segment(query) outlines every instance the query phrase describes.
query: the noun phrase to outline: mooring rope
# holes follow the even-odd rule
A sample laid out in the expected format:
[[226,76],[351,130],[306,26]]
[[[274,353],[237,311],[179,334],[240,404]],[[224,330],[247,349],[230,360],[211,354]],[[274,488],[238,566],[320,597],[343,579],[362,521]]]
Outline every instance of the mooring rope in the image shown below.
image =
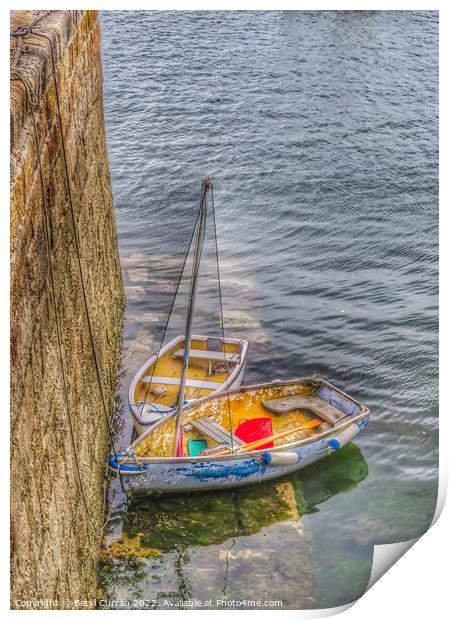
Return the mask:
[[[85,310],[86,318],[97,380],[101,397],[102,405],[110,439],[112,439],[112,431],[110,421],[110,417],[106,401],[95,342],[87,298],[85,279],[82,266],[79,236],[76,222],[67,157],[62,118],[56,67],[53,44],[51,37],[44,33],[32,31],[32,34],[46,39],[50,44],[52,67],[55,83],[55,91],[58,114],[58,121],[61,138],[61,142],[65,175],[66,178],[71,220],[73,229],[74,238],[77,262],[79,271],[83,303]],[[112,445],[115,456],[115,447]]]
[[35,93],[31,79],[18,69],[19,60],[22,52],[23,38],[31,34],[32,30],[37,24],[51,13],[51,11],[44,11],[39,13],[29,26],[21,26],[10,32],[10,36],[17,39],[16,47],[12,63],[10,69],[10,80],[21,80],[25,87],[27,96],[27,105],[31,109],[32,107],[36,108],[38,102],[36,93]]
[[[18,28],[10,34],[19,39],[11,68],[11,80],[19,80],[24,84],[27,100],[32,118],[38,158],[40,180],[44,210],[45,232],[47,249],[49,256],[49,267],[59,353],[68,421],[81,494],[85,508],[92,526],[96,527],[87,505],[87,501],[82,482],[75,441],[69,403],[67,381],[63,359],[61,330],[56,298],[56,288],[51,253],[49,215],[39,142],[39,136],[35,112],[38,102],[37,96],[31,80],[18,67],[22,46],[23,38],[32,35],[42,37],[49,41],[50,45],[53,74],[54,74],[56,99],[58,112],[58,122],[60,131],[63,157],[72,225],[74,234],[75,246],[80,277],[83,300],[87,321],[97,380],[99,386],[108,432],[109,440],[116,459],[117,457],[113,441],[112,430],[102,384],[99,365],[95,345],[87,300],[86,289],[81,261],[79,240],[74,211],[65,144],[55,60],[52,40],[48,35],[32,30],[40,21],[49,15],[52,11],[45,11],[34,19],[30,26]],[[126,496],[126,490],[121,486]]]
[[[109,443],[116,459],[118,459],[114,444],[113,432],[112,430],[110,416],[106,402],[98,357],[96,349],[91,320],[87,298],[85,279],[83,272],[79,238],[74,209],[66,148],[62,120],[61,108],[55,58],[53,43],[51,37],[44,33],[36,32],[30,28],[30,33],[46,39],[50,45],[52,67],[55,84],[55,92],[57,105],[59,130],[60,130],[63,159],[69,202],[71,220],[74,236],[76,254],[81,286],[83,302],[94,363],[96,376],[101,398],[102,408],[108,431]],[[127,494],[121,478],[117,471],[117,476],[120,480],[120,484],[123,492],[127,498]]]
[[17,38],[17,44],[13,61],[11,68],[17,66],[20,58],[22,45],[23,41],[23,37],[28,36],[32,30],[37,24],[52,12],[48,10],[39,13],[31,23],[29,26],[21,26],[10,32],[10,36]]
[[35,112],[35,107],[31,104],[30,89],[30,84],[29,80],[23,80],[18,69],[16,68],[12,80],[21,80],[24,84],[27,97],[30,104],[30,108],[33,125],[38,160],[39,174],[44,212],[44,227],[47,250],[49,258],[49,270],[52,301],[55,317],[57,341],[63,386],[64,397],[69,427],[69,432],[73,449],[78,481],[78,485],[82,498],[85,510],[91,524],[95,529],[96,525],[90,513],[82,482],[80,467],[78,459],[69,402],[68,389],[64,360],[62,349],[62,341],[60,324],[56,298],[56,288],[51,253],[50,231],[48,209],[40,148],[39,143],[39,137]]

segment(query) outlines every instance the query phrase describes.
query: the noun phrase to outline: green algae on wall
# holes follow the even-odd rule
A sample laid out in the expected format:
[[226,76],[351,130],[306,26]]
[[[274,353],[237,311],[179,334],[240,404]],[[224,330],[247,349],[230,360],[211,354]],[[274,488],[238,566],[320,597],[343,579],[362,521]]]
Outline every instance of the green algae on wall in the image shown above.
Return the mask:
[[[31,86],[36,98],[34,113],[38,135],[37,151],[30,103],[22,80],[11,80],[11,520],[12,545],[11,606],[21,608],[21,601],[49,598],[58,601],[88,598],[95,596],[97,564],[102,535],[106,459],[108,447],[108,424],[102,405],[102,391],[108,411],[112,406],[120,344],[124,300],[104,127],[98,17],[95,11],[50,11],[23,40],[16,68]],[[11,11],[11,31],[30,24],[42,11]],[[85,306],[89,311],[93,339],[101,381],[100,390]],[[11,57],[13,61],[19,40],[11,37]],[[61,348],[58,342],[55,306],[61,330]],[[42,193],[38,154],[41,158],[44,189]],[[67,399],[64,390],[61,359],[67,381]],[[56,85],[53,74],[51,46],[56,66]],[[66,151],[69,182],[64,164],[63,143]],[[47,204],[48,230],[45,225],[44,197]],[[58,115],[57,94],[60,102],[61,120]],[[60,119],[65,137],[61,141]],[[49,275],[53,271],[54,291]],[[83,274],[86,296],[83,300]]]

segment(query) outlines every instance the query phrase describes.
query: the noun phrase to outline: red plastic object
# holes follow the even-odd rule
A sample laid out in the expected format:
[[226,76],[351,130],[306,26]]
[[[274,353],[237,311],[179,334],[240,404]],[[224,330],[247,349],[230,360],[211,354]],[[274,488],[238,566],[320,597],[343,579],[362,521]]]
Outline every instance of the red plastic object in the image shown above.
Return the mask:
[[[271,418],[267,417],[261,417],[259,418],[247,419],[243,420],[235,430],[234,433],[238,438],[248,443],[265,437],[269,437],[273,435],[272,422]],[[265,449],[273,447],[274,443],[271,441],[258,447],[257,449]]]

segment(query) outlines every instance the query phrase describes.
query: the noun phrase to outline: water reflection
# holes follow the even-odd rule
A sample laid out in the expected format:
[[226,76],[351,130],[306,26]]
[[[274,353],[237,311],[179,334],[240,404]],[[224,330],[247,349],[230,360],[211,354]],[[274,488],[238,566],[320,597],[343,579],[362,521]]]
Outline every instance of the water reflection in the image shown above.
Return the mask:
[[319,511],[317,506],[335,495],[353,488],[368,476],[368,467],[359,448],[350,444],[329,458],[286,478],[259,486],[225,492],[132,501],[122,515],[122,535],[106,549],[102,563],[101,578],[105,595],[109,598],[131,600],[138,598],[153,600],[158,608],[167,608],[186,599],[212,600],[214,608],[225,605],[222,601],[233,599],[260,599],[281,600],[284,607],[312,607],[315,601],[316,568],[313,561],[311,543],[301,521],[302,516]]

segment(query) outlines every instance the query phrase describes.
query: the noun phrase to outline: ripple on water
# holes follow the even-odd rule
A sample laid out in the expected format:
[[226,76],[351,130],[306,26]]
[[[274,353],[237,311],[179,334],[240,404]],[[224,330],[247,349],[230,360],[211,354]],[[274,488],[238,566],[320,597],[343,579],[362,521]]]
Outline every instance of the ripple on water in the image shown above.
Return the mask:
[[[135,574],[124,571],[116,586],[129,595],[142,575],[159,591],[203,593],[209,578],[214,593],[220,580],[229,597],[248,596],[246,575],[256,573],[274,599],[277,593],[286,606],[318,604],[332,606],[347,602],[364,588],[369,575],[373,542],[394,542],[420,534],[433,518],[437,481],[437,203],[438,181],[437,136],[437,13],[428,11],[273,11],[215,12],[106,11],[101,13],[105,116],[119,238],[128,303],[124,340],[126,383],[143,360],[158,346],[196,214],[200,179],[206,174],[213,176],[228,335],[249,338],[251,345],[245,381],[252,382],[319,372],[369,405],[373,414],[368,430],[357,440],[370,471],[349,493],[330,494],[332,473],[308,473],[303,483],[329,499],[300,520],[307,542],[307,576],[288,554],[302,549],[299,537],[288,531],[289,551],[283,543],[284,530],[275,522],[263,533],[234,537],[236,548],[228,552],[231,543],[208,547],[216,563],[215,578],[207,577],[205,548],[186,546],[161,558],[133,559]],[[208,242],[205,249],[196,323],[197,329],[220,332],[213,246]],[[167,338],[183,331],[188,286],[181,286]],[[264,565],[255,554],[265,535],[272,537]],[[200,504],[186,503],[185,512],[192,517]],[[302,580],[307,586],[300,596],[291,585]],[[233,502],[226,500],[224,514],[233,514]],[[360,469],[349,459],[345,473]],[[159,586],[152,584],[151,575],[158,575]],[[160,537],[167,541],[169,528]]]

